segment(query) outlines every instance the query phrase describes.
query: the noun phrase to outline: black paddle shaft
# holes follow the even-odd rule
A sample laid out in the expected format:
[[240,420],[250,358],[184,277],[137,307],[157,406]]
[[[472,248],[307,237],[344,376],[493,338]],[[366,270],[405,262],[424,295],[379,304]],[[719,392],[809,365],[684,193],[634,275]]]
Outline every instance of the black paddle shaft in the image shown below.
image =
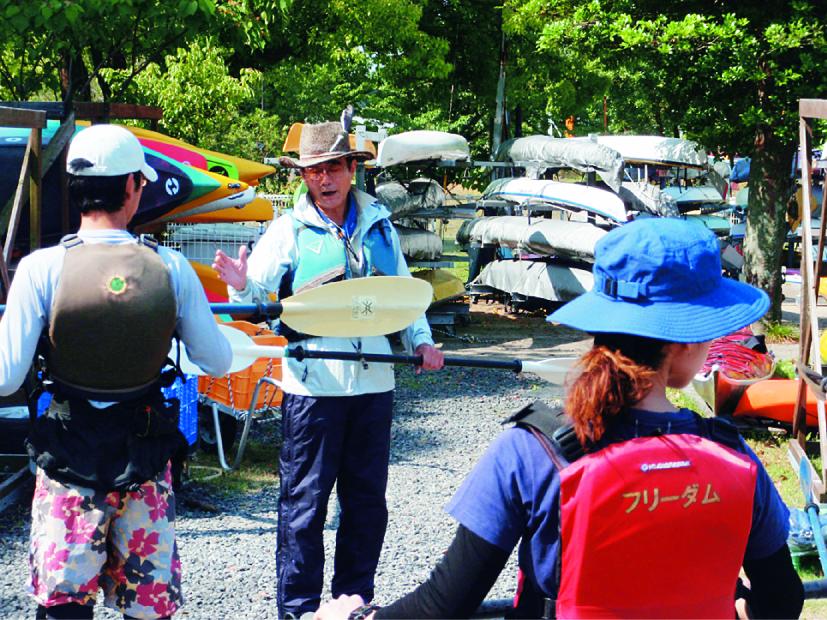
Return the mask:
[[249,315],[271,319],[279,318],[283,311],[283,307],[281,303],[264,303],[243,304],[231,303],[211,303],[210,307],[213,314]]
[[[260,303],[248,304],[226,303],[211,303],[210,307],[213,314],[222,314],[245,315],[259,316],[270,319],[278,318],[282,314],[283,308],[282,303],[268,303],[264,304]],[[0,316],[5,312],[5,305],[0,304]]]
[[[397,363],[416,365],[422,365],[422,355],[405,355],[336,351],[309,351],[300,346],[288,349],[288,357],[299,360],[308,359],[334,359],[347,361],[366,362]],[[522,369],[522,362],[517,360],[483,359],[446,356],[443,363],[447,366],[456,366],[499,369],[504,369],[519,373]]]

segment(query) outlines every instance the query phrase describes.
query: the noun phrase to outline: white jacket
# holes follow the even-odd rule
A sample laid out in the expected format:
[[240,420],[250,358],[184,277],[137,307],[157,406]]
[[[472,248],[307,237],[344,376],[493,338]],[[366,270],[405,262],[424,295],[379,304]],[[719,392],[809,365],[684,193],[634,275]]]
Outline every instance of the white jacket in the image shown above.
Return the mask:
[[[291,394],[314,396],[341,396],[385,392],[395,388],[392,364],[351,362],[336,360],[308,359],[301,361],[288,358],[283,366],[283,390]],[[268,229],[255,246],[249,258],[247,286],[241,292],[228,285],[229,297],[234,302],[251,303],[255,300],[265,301],[269,293],[277,292],[284,276],[295,268],[300,260],[292,217],[282,216],[272,222]],[[308,350],[353,351],[360,350],[366,353],[391,353],[390,344],[385,336],[347,338],[313,337],[302,341],[301,346]],[[376,221],[389,216],[388,210],[367,193],[352,188],[351,192],[358,209],[356,229],[350,239],[354,248],[362,248],[362,237]],[[338,227],[323,220],[312,203],[309,194],[304,194],[295,206],[292,216],[301,223],[329,229],[334,236]],[[409,352],[422,344],[433,344],[430,330],[424,315],[402,332],[403,343]],[[397,262],[397,275],[410,276],[402,254],[398,237],[393,230],[393,249]]]

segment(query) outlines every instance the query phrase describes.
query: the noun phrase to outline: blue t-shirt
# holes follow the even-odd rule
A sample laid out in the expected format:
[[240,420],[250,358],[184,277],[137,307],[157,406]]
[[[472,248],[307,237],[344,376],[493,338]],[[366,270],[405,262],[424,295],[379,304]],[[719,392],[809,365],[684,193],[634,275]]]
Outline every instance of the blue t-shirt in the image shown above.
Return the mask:
[[[552,461],[539,441],[525,429],[516,427],[507,430],[496,439],[447,505],[446,510],[461,524],[485,540],[507,551],[511,551],[520,539],[519,563],[526,577],[546,593],[552,593],[555,588],[553,575],[559,547],[558,527],[560,479]],[[745,558],[763,558],[775,552],[786,542],[789,530],[789,513],[762,464],[750,448],[741,440],[745,452],[758,466],[751,528],[745,554]],[[606,438],[609,443],[648,434],[657,427],[674,434],[702,434],[698,420],[693,412],[685,409],[675,413],[658,413],[634,410],[627,413],[611,430]]]

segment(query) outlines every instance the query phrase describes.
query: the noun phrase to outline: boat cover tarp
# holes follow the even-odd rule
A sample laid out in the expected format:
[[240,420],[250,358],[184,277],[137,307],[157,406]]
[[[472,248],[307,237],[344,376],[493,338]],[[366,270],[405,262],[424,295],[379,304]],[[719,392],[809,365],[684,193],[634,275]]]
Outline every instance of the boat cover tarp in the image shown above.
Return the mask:
[[496,155],[497,161],[511,161],[517,163],[526,164],[526,176],[537,178],[549,168],[571,168],[584,172],[594,170],[606,184],[616,192],[619,190],[623,177],[624,162],[620,153],[606,146],[588,141],[555,138],[543,135],[534,135],[505,141],[500,147]]
[[383,167],[409,162],[433,160],[467,160],[470,156],[470,150],[466,139],[460,135],[441,131],[425,130],[415,130],[389,136],[380,142],[376,160],[377,165]]
[[707,169],[708,165],[708,157],[706,152],[694,141],[679,138],[647,135],[599,135],[586,137],[567,139],[575,142],[600,144],[618,152],[623,160],[629,163],[643,163],[656,165],[685,166]]
[[502,260],[489,263],[471,284],[486,286],[511,294],[515,294],[555,302],[569,301],[591,289],[593,285],[593,277],[590,271],[576,267],[537,261],[523,261]]
[[442,256],[443,248],[442,240],[436,233],[426,230],[395,225],[395,228],[399,237],[402,252],[405,257],[411,260],[420,261],[434,261],[438,259]]
[[434,209],[443,205],[445,197],[444,191],[435,180],[424,178],[418,178],[403,184],[396,181],[389,181],[377,185],[375,192],[377,199],[391,211],[391,220],[399,219],[413,212],[426,209]]
[[630,210],[650,213],[654,215],[669,217],[676,216],[680,214],[677,204],[673,198],[660,190],[657,186],[648,183],[644,180],[639,182],[635,181],[624,181],[619,192],[620,197]]
[[621,224],[629,219],[623,200],[610,190],[577,183],[572,183],[541,179],[532,179],[524,177],[507,177],[494,180],[483,191],[482,200],[504,200],[520,205],[536,205],[540,204],[553,205],[567,211],[584,211]]
[[506,247],[541,256],[560,256],[593,260],[595,243],[607,233],[603,229],[588,223],[554,219],[539,218],[530,219],[524,216],[492,216],[477,218],[463,222],[456,236],[458,243],[463,246],[473,243]]

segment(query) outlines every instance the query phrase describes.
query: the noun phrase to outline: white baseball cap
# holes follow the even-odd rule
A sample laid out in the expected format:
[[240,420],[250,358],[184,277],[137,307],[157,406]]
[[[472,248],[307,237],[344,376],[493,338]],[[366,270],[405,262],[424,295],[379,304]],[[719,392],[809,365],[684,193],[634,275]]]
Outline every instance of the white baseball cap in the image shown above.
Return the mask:
[[78,176],[120,176],[140,171],[147,180],[154,182],[158,177],[157,172],[146,163],[144,152],[138,139],[128,130],[121,126],[105,124],[97,124],[84,129],[77,133],[71,141],[68,151],[66,169],[68,173]]

